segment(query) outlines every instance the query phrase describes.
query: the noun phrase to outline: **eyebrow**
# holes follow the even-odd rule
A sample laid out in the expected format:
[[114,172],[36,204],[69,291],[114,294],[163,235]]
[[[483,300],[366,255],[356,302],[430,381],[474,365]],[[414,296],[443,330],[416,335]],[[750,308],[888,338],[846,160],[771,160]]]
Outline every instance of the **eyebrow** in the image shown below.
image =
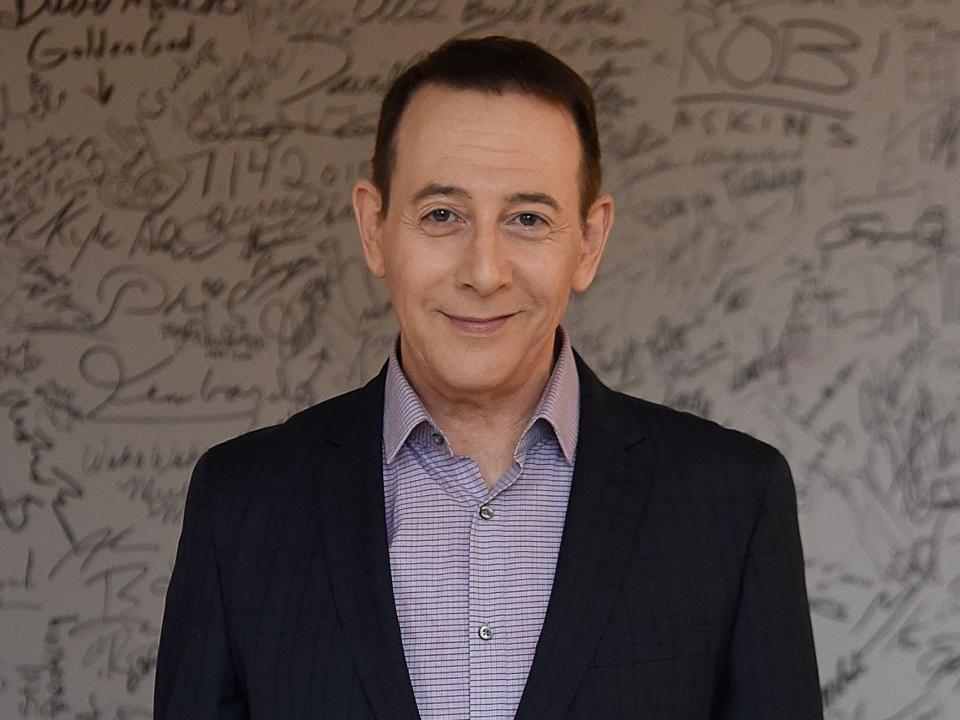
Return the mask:
[[548,194],[540,192],[520,192],[511,194],[507,199],[511,203],[529,203],[542,204],[548,206],[557,211],[560,211],[559,203],[553,197]]
[[464,189],[456,186],[446,185],[442,185],[435,183],[429,183],[413,195],[412,200],[415,203],[433,196],[449,196],[461,198],[470,198],[470,194]]
[[[414,194],[411,201],[415,203],[434,196],[442,196],[468,199],[472,196],[463,188],[457,186],[429,183]],[[559,211],[560,207],[558,202],[549,194],[541,192],[515,192],[505,198],[510,204],[521,203],[533,203],[545,205]]]

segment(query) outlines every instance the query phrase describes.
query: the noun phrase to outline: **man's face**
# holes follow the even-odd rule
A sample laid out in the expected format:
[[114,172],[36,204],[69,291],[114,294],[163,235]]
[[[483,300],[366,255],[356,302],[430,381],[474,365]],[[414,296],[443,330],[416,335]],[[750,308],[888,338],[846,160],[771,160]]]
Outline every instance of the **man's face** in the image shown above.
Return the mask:
[[563,317],[571,289],[583,292],[591,283],[613,219],[612,199],[605,195],[593,203],[584,223],[579,214],[579,175],[581,148],[574,120],[560,107],[513,92],[497,95],[427,84],[416,92],[403,113],[395,139],[396,152],[388,216],[379,216],[380,192],[365,180],[354,188],[354,204],[369,269],[386,280],[401,330],[402,365],[415,384],[426,382],[434,392],[456,397],[512,392],[532,379],[546,377],[552,362],[554,332]]

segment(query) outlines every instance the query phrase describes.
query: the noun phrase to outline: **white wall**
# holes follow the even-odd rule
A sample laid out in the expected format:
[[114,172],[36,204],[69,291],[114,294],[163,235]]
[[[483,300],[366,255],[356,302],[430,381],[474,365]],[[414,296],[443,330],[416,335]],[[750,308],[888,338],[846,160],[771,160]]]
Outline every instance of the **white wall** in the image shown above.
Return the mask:
[[150,708],[158,631],[190,467],[205,447],[359,384],[379,369],[395,330],[384,291],[362,267],[349,205],[349,188],[366,169],[381,91],[410,60],[452,34],[506,33],[540,41],[589,77],[598,98],[605,152],[605,185],[619,203],[616,228],[595,287],[572,305],[567,322],[578,348],[611,385],[751,432],[783,449],[795,472],[821,672],[829,719],[908,720],[960,718],[960,356],[960,4],[951,0],[659,0],[192,0],[187,10],[134,0],[0,0],[0,718],[147,718]]

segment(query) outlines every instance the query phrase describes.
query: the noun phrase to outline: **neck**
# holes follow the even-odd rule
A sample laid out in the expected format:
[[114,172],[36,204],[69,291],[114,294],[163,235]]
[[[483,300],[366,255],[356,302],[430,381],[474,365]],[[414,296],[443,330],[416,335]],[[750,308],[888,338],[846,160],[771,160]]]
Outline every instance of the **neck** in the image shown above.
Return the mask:
[[545,362],[540,362],[529,375],[512,385],[468,394],[433,384],[421,375],[415,367],[404,367],[405,374],[431,416],[444,431],[458,427],[480,430],[486,427],[492,428],[518,425],[522,428],[532,415],[550,376],[552,364],[548,355]]
[[499,434],[513,436],[516,441],[535,410],[542,392],[548,381],[551,368],[547,366],[523,384],[504,394],[492,394],[466,398],[448,395],[437,391],[428,385],[411,382],[430,414],[453,443],[455,436],[470,437],[472,433],[489,437]]
[[550,352],[543,353],[528,374],[507,386],[467,393],[433,383],[415,362],[400,363],[407,378],[433,419],[444,433],[455,453],[472,458],[477,461],[488,483],[492,484],[513,461],[513,453],[524,429],[534,412],[550,376],[559,345],[556,341]]
[[491,489],[515,461],[515,450],[525,428],[535,410],[543,389],[548,381],[550,369],[548,365],[545,370],[508,395],[488,398],[451,398],[431,390],[415,387],[425,406],[445,435],[454,453],[471,458],[476,462],[487,487]]

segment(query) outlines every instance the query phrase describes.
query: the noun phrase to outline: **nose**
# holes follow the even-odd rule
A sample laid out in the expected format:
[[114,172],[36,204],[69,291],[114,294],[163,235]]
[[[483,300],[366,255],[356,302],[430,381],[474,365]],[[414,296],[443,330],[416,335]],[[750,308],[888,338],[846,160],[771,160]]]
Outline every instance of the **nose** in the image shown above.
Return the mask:
[[471,288],[482,296],[487,296],[510,284],[512,280],[512,273],[508,248],[509,239],[502,236],[497,222],[483,223],[477,222],[464,244],[457,266],[455,277],[459,285]]

